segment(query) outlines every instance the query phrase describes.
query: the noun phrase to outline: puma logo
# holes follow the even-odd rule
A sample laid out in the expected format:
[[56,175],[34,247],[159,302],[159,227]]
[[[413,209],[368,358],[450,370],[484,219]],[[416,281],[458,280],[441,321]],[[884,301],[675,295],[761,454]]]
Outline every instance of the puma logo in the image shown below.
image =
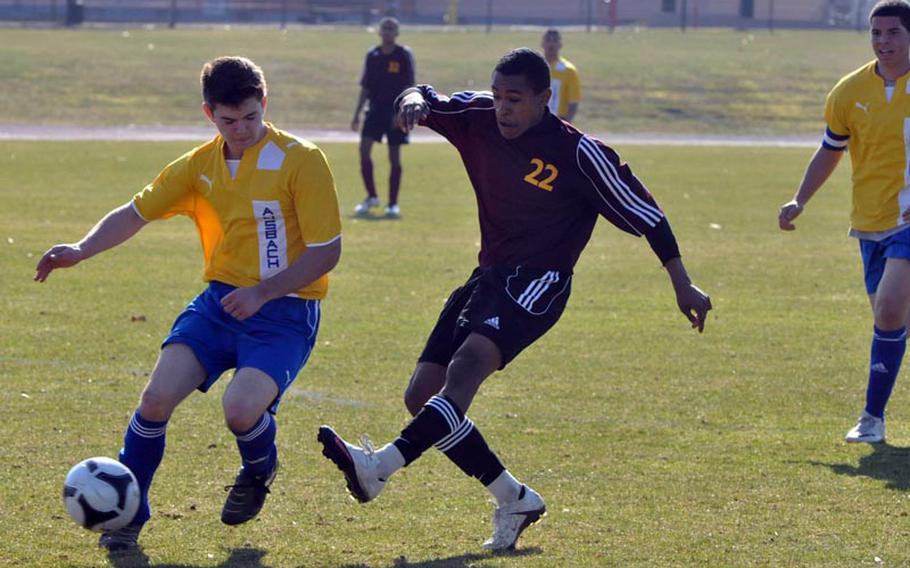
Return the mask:
[[868,114],[869,110],[867,105],[865,105],[859,102],[856,102],[855,105],[858,108],[862,110],[866,113]]

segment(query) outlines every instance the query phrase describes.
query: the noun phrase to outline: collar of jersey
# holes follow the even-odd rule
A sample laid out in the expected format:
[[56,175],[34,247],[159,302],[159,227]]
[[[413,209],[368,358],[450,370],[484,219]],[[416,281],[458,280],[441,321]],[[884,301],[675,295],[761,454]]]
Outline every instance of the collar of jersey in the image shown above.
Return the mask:
[[557,129],[559,125],[560,121],[550,112],[548,108],[545,108],[544,115],[539,123],[525,131],[519,138],[522,138],[529,135],[533,135],[545,133]]
[[[882,82],[886,82],[885,78],[877,73],[877,61],[875,60],[870,62],[869,69],[869,74],[875,79]],[[910,70],[904,74],[896,78],[894,81],[895,86],[900,83],[906,82],[910,76]]]
[[[275,127],[269,122],[264,122],[266,129],[266,133],[259,142],[244,151],[241,161],[251,152],[258,154],[262,148],[272,137],[275,133]],[[226,162],[226,158],[224,156],[224,150],[225,140],[219,133],[218,138],[219,138],[218,149],[223,160]]]

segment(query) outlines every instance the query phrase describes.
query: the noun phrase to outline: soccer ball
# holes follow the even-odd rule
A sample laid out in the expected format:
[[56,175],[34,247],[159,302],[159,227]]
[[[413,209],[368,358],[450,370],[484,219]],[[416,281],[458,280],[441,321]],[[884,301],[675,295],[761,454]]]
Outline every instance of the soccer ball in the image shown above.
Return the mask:
[[76,523],[88,529],[99,532],[116,530],[124,527],[132,520],[138,510],[140,502],[140,494],[138,482],[132,472],[120,462],[106,457],[93,457],[85,460],[75,465],[66,476],[63,491],[64,503],[68,513]]

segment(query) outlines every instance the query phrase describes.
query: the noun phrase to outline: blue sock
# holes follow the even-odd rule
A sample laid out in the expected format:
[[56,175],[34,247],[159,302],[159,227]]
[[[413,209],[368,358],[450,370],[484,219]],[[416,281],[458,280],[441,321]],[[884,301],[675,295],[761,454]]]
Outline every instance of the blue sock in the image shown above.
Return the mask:
[[270,413],[266,412],[254,426],[248,431],[235,434],[242,461],[243,468],[246,473],[255,476],[262,476],[271,471],[277,459],[277,449],[275,442],[277,428],[276,422]]
[[884,418],[884,410],[899,372],[906,345],[906,327],[891,331],[884,331],[875,327],[872,341],[871,350],[869,380],[866,399],[866,412],[879,418]]
[[119,460],[133,472],[139,484],[141,492],[140,507],[132,522],[144,523],[149,520],[151,513],[148,498],[149,489],[155,472],[160,464],[164,454],[167,421],[158,422],[147,420],[141,417],[137,409],[131,420],[124,436],[124,445],[119,454]]

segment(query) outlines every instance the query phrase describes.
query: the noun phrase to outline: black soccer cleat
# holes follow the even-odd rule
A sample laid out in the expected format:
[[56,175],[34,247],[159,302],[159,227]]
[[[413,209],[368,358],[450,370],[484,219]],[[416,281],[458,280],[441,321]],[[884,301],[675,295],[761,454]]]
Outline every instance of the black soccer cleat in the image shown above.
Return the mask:
[[106,549],[110,552],[130,552],[139,549],[138,538],[140,532],[144,525],[143,523],[131,523],[120,529],[112,531],[105,531],[99,538],[99,546]]
[[221,521],[228,525],[238,525],[255,518],[263,507],[266,497],[270,493],[269,488],[277,473],[279,465],[277,459],[275,465],[268,474],[260,476],[253,476],[246,473],[242,467],[238,474],[233,485],[226,486],[224,490],[230,490],[222,510]]

